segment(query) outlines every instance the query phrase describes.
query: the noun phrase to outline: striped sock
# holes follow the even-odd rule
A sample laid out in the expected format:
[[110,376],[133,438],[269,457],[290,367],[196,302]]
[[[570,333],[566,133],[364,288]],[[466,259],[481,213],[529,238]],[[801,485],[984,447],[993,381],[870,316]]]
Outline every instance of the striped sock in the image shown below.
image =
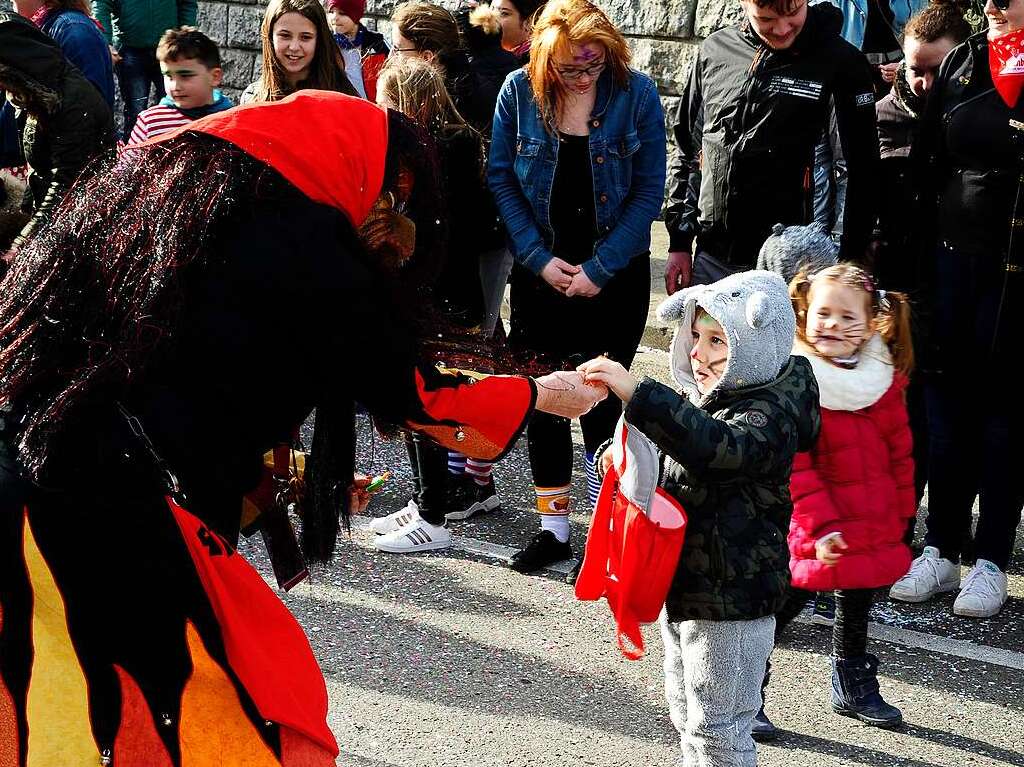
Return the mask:
[[487,486],[491,481],[493,463],[488,461],[482,461],[470,458],[465,458],[465,472],[472,477],[479,486]]
[[457,475],[465,473],[466,469],[467,457],[459,452],[448,450],[448,469],[449,473]]
[[551,532],[561,543],[568,541],[570,533],[568,517],[570,497],[570,485],[551,488],[535,486],[535,490],[537,498],[537,509],[541,516],[541,528]]
[[585,457],[586,475],[588,494],[591,507],[596,509],[601,486],[601,482],[598,477],[593,453],[586,452]]

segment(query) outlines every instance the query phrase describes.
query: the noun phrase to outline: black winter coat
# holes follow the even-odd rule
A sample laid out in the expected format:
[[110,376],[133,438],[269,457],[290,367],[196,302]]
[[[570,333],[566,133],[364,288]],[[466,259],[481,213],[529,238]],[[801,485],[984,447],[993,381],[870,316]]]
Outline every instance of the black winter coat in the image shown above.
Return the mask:
[[115,142],[113,116],[110,108],[97,89],[66,59],[57,43],[37,29],[34,24],[14,13],[0,12],[0,81],[24,103],[18,116],[22,149],[25,159],[32,169],[29,182],[33,215],[14,243],[16,247],[42,225],[79,175],[95,157],[114,150]]
[[625,417],[665,453],[660,484],[683,505],[688,517],[684,546],[666,605],[669,620],[750,620],[774,614],[783,604],[790,580],[787,537],[792,509],[789,484],[795,453],[811,449],[820,428],[818,389],[808,360],[793,356],[772,383],[713,394],[699,407],[669,387],[647,378],[640,384],[626,408]]
[[474,124],[487,138],[491,135],[493,116],[499,92],[508,74],[521,67],[520,62],[514,54],[503,49],[501,45],[501,35],[488,35],[479,28],[471,25],[468,20],[469,10],[465,9],[455,14],[468,49],[468,59],[477,91],[474,108],[479,114],[473,118],[480,124]]
[[767,47],[746,22],[715,32],[702,43],[673,127],[676,149],[669,168],[670,187],[665,213],[671,250],[692,251],[695,236],[698,250],[739,268],[753,268],[761,246],[775,223],[804,224],[813,221],[813,153],[834,108],[848,173],[841,258],[861,261],[875,220],[874,194],[878,156],[871,69],[862,54],[835,32],[835,9],[827,3],[810,7],[804,28],[789,49],[777,51]]

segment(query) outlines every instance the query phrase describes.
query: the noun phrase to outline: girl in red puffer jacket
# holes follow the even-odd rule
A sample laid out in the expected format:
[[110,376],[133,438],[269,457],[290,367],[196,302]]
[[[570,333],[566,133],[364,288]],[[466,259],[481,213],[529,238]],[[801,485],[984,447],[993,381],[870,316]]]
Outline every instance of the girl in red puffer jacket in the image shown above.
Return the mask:
[[796,456],[790,485],[794,506],[789,535],[792,591],[777,618],[776,635],[799,613],[815,591],[836,591],[836,618],[833,630],[831,705],[836,712],[878,727],[894,727],[902,722],[901,712],[881,699],[877,679],[878,658],[866,652],[868,615],[874,589],[891,585],[905,573],[912,556],[903,538],[910,520],[916,513],[912,441],[903,391],[913,362],[909,305],[905,295],[877,290],[871,276],[861,268],[844,262],[809,276],[801,272],[789,286],[797,321],[797,337],[794,353],[810,360],[819,386],[822,424],[819,438],[813,450]]

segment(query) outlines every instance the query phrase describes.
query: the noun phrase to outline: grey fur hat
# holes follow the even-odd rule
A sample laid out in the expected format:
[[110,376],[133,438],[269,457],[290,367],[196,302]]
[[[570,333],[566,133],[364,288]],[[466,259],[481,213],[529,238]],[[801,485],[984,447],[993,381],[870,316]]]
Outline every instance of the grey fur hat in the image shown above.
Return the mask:
[[756,268],[774,272],[780,275],[787,284],[803,269],[813,273],[838,263],[839,247],[820,225],[794,226],[787,227],[782,224],[776,224],[760,250]]
[[778,274],[762,270],[734,273],[710,285],[698,285],[679,291],[660,304],[657,311],[661,321],[679,323],[670,348],[670,366],[674,380],[694,402],[701,398],[690,364],[689,355],[693,346],[691,329],[697,306],[701,307],[723,327],[729,344],[729,358],[722,376],[712,391],[734,389],[767,383],[775,379],[791,356],[796,328],[796,321],[786,285]]

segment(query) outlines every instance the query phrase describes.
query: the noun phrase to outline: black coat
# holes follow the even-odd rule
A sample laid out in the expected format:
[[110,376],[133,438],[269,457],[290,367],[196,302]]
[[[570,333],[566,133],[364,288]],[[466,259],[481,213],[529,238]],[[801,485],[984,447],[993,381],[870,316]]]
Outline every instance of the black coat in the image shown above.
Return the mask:
[[875,187],[878,157],[871,70],[864,56],[835,32],[835,9],[826,3],[810,7],[804,28],[790,48],[779,52],[767,47],[746,22],[715,32],[702,43],[686,89],[680,103],[673,130],[677,150],[671,162],[669,195],[665,211],[671,250],[692,251],[695,236],[698,249],[736,267],[751,268],[774,223],[805,224],[812,220],[814,151],[834,109],[848,171],[841,257],[848,260],[861,260],[875,220]]
[[99,92],[64,56],[59,46],[27,20],[13,13],[1,12],[0,17],[0,82],[28,102],[18,115],[22,148],[26,160],[33,170],[29,178],[33,216],[15,241],[15,247],[40,226],[87,165],[99,155],[113,150],[115,139],[112,111]]

